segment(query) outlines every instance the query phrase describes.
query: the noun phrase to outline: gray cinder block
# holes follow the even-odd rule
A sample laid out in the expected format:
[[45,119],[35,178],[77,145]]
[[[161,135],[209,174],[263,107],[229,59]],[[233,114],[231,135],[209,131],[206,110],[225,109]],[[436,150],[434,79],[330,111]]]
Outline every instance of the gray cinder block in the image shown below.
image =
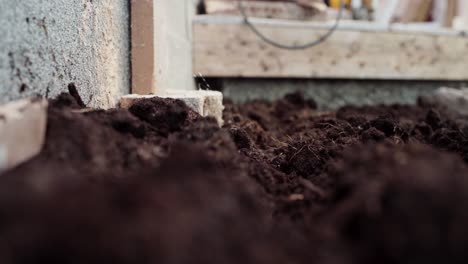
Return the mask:
[[198,91],[189,91],[176,90],[172,91],[166,91],[151,95],[135,95],[137,94],[126,95],[121,98],[120,105],[123,108],[129,108],[136,100],[145,99],[156,97],[166,98],[179,99],[183,101],[190,107],[198,113],[203,116],[210,116],[216,118],[216,119],[221,127],[223,125],[223,121],[222,114],[224,109],[223,100],[223,96],[221,92],[200,90]]
[[462,89],[458,89],[443,87],[437,90],[431,95],[426,98],[431,102],[436,103],[444,107],[448,110],[454,113],[461,115],[468,116],[468,88]]
[[22,98],[27,98],[39,94],[48,98],[53,98],[65,91],[69,83],[75,83],[86,105],[96,108],[111,108],[116,106],[121,96],[130,92],[129,25],[128,0],[101,0],[97,1],[83,0],[48,0],[44,1],[32,0],[13,1],[9,0],[0,0],[0,84],[0,103],[5,103]]

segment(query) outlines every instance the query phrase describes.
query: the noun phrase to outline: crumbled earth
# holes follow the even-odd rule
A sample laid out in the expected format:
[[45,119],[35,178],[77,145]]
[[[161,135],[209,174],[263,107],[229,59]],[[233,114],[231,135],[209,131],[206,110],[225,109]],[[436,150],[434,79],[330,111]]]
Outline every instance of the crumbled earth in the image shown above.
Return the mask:
[[255,101],[240,105],[226,101],[225,126],[219,129],[216,120],[199,116],[181,101],[157,98],[139,101],[129,109],[93,110],[84,107],[76,93],[61,95],[50,102],[46,143],[42,152],[32,160],[2,175],[0,187],[0,263],[123,263],[316,263],[337,264],[360,263],[464,263],[468,256],[468,161],[468,127],[466,121],[422,100],[415,106],[394,105],[390,106],[346,107],[335,112],[323,113],[317,111],[315,102],[295,93],[275,102]]

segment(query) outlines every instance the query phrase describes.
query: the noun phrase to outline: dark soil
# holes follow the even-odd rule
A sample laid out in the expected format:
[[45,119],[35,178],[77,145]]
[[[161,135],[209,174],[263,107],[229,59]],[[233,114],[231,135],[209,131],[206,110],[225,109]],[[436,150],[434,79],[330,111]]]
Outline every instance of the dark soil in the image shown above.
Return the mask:
[[240,106],[226,101],[225,126],[220,129],[214,119],[201,117],[178,100],[154,99],[138,102],[128,110],[119,109],[91,111],[83,107],[78,94],[63,94],[50,102],[46,143],[40,155],[15,169],[2,175],[0,187],[0,263],[123,263],[307,263],[332,264],[365,263],[465,263],[468,253],[468,129],[466,121],[422,101],[416,106],[345,107],[334,113],[318,113],[314,102],[303,98],[301,94],[292,94],[276,102],[254,101]]

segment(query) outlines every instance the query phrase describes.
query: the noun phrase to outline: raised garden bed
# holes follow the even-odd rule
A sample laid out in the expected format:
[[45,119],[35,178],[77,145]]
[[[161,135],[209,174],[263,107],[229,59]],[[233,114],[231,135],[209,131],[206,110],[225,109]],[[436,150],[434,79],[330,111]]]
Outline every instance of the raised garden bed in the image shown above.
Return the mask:
[[64,94],[50,102],[46,143],[42,154],[0,177],[0,263],[321,263],[460,263],[466,259],[468,208],[468,133],[465,120],[450,116],[436,106],[422,102],[417,106],[381,106],[360,108],[346,107],[334,113],[318,113],[313,102],[295,93],[273,103],[259,101],[238,105],[226,102],[225,127],[219,128],[215,120],[200,117],[181,102],[168,99],[153,99],[136,103],[129,110],[117,109],[98,111],[83,110],[70,95]]

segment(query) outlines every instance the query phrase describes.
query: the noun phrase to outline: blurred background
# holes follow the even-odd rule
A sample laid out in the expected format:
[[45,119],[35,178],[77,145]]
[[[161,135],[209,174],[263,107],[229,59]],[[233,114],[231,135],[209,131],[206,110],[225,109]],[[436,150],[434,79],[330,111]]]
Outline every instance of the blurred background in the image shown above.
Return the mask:
[[[453,27],[459,29],[465,29],[468,10],[468,5],[467,1],[459,0],[414,0],[410,1],[406,0],[243,0],[248,16],[270,18],[323,21],[335,18],[341,2],[346,5],[343,15],[343,20],[362,20],[380,23],[423,23],[428,26],[441,27]],[[203,0],[199,2],[199,13],[210,14],[239,14],[236,4],[237,0]]]
[[[464,72],[467,50],[466,35],[468,16],[468,1],[458,0],[252,0],[238,1],[234,0],[198,0],[197,16],[193,19],[193,49],[194,75],[204,77],[199,85],[219,88],[228,97],[240,102],[258,98],[274,100],[289,92],[299,90],[318,101],[319,107],[334,109],[346,105],[361,105],[385,103],[415,103],[418,96],[426,94],[442,86],[461,88],[466,86],[468,78]],[[292,50],[272,46],[263,37],[277,44],[288,46],[300,46],[318,40],[325,36],[323,41],[307,49]],[[245,17],[251,22],[251,28],[244,27]],[[339,26],[333,29],[339,15]],[[340,13],[340,2],[345,4]]]

